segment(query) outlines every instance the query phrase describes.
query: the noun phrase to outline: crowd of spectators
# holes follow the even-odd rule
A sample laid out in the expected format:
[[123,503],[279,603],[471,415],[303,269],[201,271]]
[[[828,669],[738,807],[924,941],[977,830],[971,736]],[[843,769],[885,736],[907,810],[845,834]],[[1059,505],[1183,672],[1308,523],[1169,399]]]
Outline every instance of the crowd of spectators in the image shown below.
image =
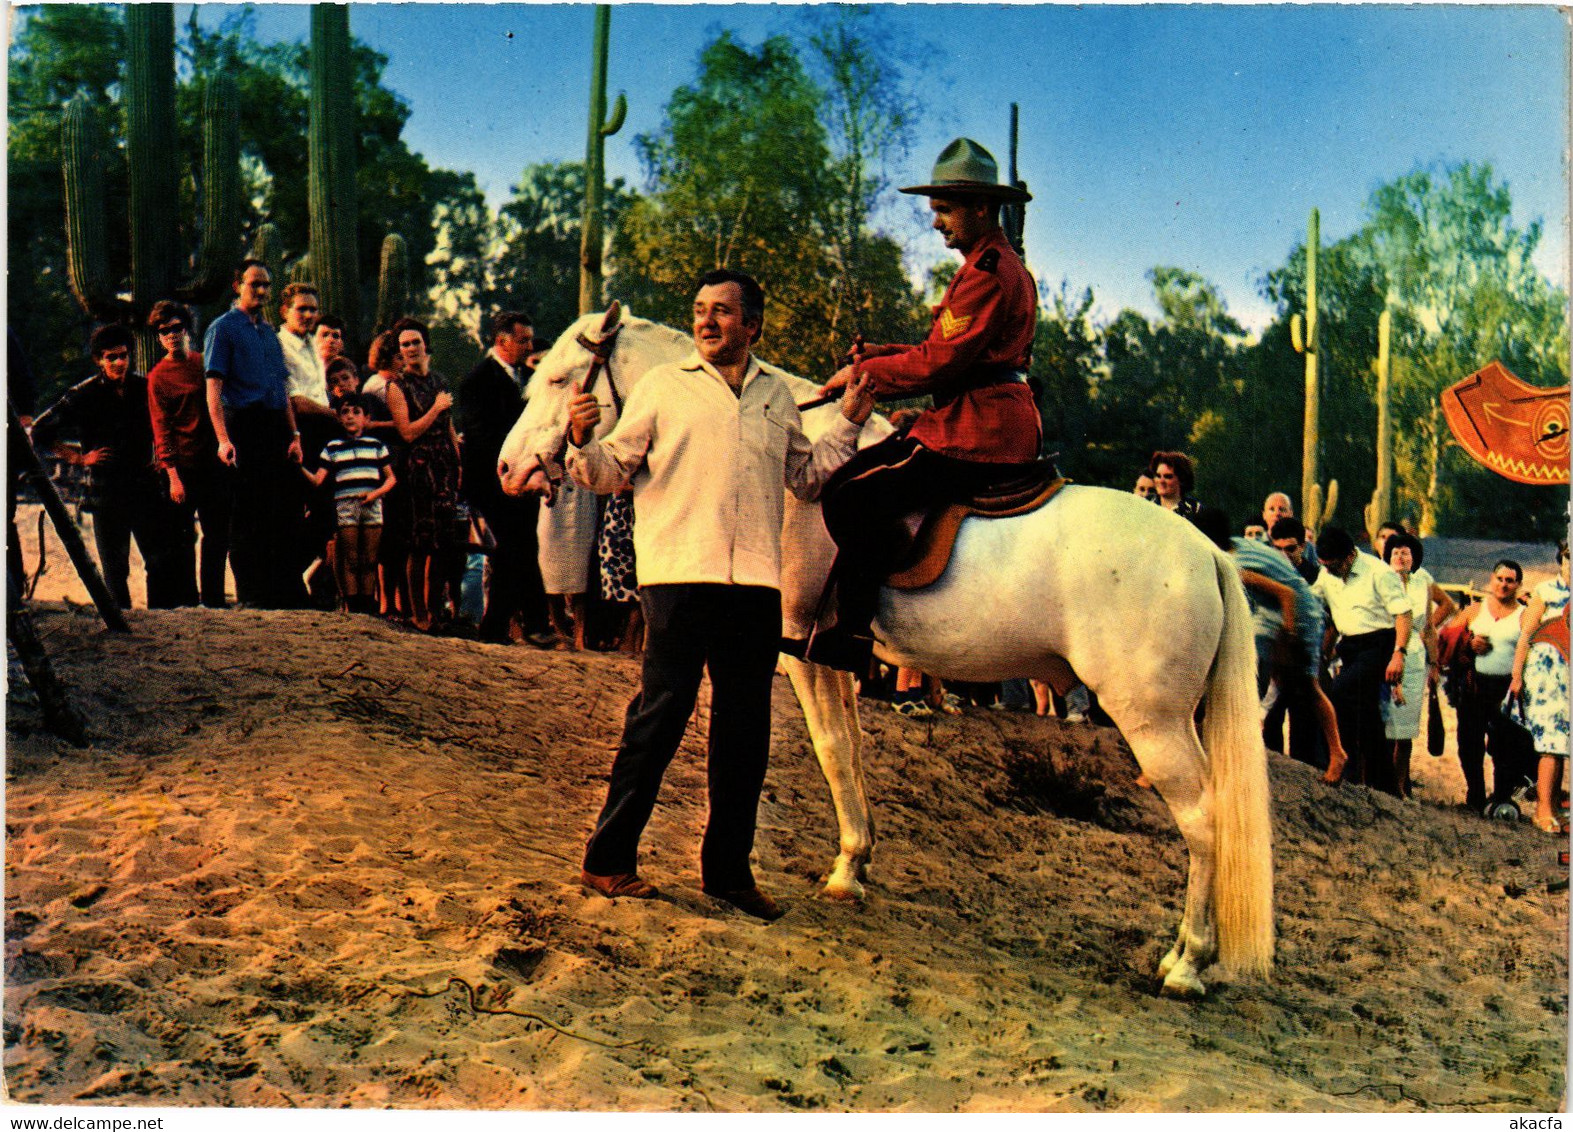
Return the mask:
[[[524,406],[524,390],[536,353],[530,317],[504,311],[493,320],[491,350],[462,383],[458,406],[447,381],[433,364],[427,327],[407,317],[373,338],[364,372],[348,355],[344,321],[320,310],[318,290],[308,282],[290,283],[271,306],[272,282],[265,264],[247,259],[235,270],[233,306],[210,323],[199,350],[192,347],[193,314],[173,299],[156,303],[146,324],[162,355],[144,378],[134,367],[135,335],[116,323],[97,329],[88,348],[95,371],[27,424],[35,449],[84,469],[85,500],[102,573],[116,602],[129,608],[132,540],[144,563],[149,607],[226,606],[226,570],[232,570],[239,605],[258,609],[329,608],[384,616],[420,631],[454,633],[548,648],[556,645],[537,562],[535,501],[504,496],[494,471],[500,445]],[[480,573],[483,611],[467,619],[462,587]],[[472,570],[478,552],[491,569]],[[22,575],[18,560],[7,563],[14,579]],[[13,336],[11,354],[26,358]]]

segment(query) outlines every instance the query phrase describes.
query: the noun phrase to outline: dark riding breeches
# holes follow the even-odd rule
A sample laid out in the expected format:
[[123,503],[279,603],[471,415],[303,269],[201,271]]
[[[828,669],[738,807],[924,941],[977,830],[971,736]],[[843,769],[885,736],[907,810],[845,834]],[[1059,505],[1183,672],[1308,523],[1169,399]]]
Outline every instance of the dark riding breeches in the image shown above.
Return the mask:
[[903,517],[913,512],[967,499],[988,486],[1022,473],[1023,465],[968,461],[934,452],[906,437],[893,437],[857,453],[827,484],[822,499],[824,519],[838,550],[832,574],[838,597],[838,624],[857,632],[865,632],[874,615],[880,581],[898,566],[910,543]]

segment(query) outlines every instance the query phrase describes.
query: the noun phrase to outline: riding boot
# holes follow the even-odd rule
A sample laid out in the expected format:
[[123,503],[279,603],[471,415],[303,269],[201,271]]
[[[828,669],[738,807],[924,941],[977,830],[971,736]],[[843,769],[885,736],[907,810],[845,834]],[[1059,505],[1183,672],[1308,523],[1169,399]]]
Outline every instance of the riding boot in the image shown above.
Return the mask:
[[814,632],[808,644],[806,658],[810,662],[864,676],[868,673],[872,658],[873,642],[871,625],[877,604],[879,582],[849,571],[832,569],[837,601],[836,623],[828,629]]

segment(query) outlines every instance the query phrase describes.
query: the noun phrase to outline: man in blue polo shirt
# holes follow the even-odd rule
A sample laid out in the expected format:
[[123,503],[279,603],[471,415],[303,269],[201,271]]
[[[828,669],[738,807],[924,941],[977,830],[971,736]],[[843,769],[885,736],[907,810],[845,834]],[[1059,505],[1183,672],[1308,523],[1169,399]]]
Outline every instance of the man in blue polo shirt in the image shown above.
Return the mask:
[[210,326],[203,344],[208,406],[217,439],[220,460],[235,468],[235,491],[231,538],[231,558],[240,602],[257,608],[296,608],[304,604],[305,588],[289,566],[293,558],[279,551],[293,544],[294,530],[302,520],[290,465],[301,463],[302,450],[291,404],[286,394],[287,371],[276,331],[261,318],[272,284],[266,267],[256,259],[243,260],[235,272],[236,304]]

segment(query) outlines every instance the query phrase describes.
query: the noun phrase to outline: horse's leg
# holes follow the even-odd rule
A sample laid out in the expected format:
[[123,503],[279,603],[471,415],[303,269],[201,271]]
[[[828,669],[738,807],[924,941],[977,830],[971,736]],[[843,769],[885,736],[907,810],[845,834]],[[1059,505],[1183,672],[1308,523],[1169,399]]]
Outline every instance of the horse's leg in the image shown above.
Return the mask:
[[1127,725],[1118,710],[1110,710],[1141,767],[1169,808],[1187,845],[1189,864],[1184,911],[1175,945],[1160,964],[1158,973],[1163,982],[1163,993],[1175,997],[1201,997],[1206,991],[1199,974],[1216,960],[1218,950],[1213,905],[1216,860],[1212,789],[1204,752],[1190,718],[1173,716],[1170,706],[1169,714]]
[[783,655],[782,659],[803,710],[815,752],[830,788],[838,822],[840,850],[826,882],[826,894],[838,900],[860,900],[864,892],[862,883],[873,848],[873,823],[865,786],[861,758],[861,736],[851,675]]

